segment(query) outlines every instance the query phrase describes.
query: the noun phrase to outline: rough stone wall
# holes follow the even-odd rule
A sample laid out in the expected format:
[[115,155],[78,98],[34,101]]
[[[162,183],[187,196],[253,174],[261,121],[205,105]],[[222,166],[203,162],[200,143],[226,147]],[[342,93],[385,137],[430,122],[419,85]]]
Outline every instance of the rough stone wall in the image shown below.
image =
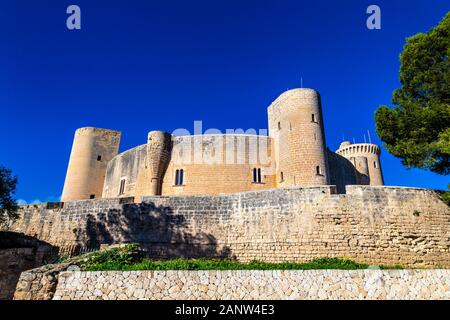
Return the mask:
[[134,196],[136,192],[136,186],[139,176],[141,168],[144,166],[147,152],[146,148],[146,144],[144,144],[129,150],[120,154],[115,157],[108,163],[103,191],[103,198],[114,198],[119,196],[120,180],[125,178],[125,188],[123,196]]
[[346,185],[354,185],[359,184],[358,173],[355,169],[354,165],[346,158],[331,151],[327,149],[328,160],[330,175],[330,183],[336,186],[338,193],[345,193]]
[[5,300],[12,299],[16,286],[17,282],[22,271],[35,267],[35,252],[34,248],[14,248],[10,249],[6,249],[0,250],[0,300]]
[[450,299],[450,270],[312,270],[260,271],[256,270],[242,271],[144,271],[122,272],[61,272],[53,300],[159,300],[163,299],[178,300],[234,300],[275,299],[402,299]]
[[8,300],[13,298],[17,283],[22,272],[39,266],[46,262],[46,257],[49,257],[50,251],[41,252],[42,247],[33,248],[18,248],[4,249],[0,250],[0,300]]
[[12,231],[20,231],[60,247],[81,246],[98,248],[102,245],[109,244],[137,242],[147,248],[150,256],[158,258],[187,257],[234,257],[243,261],[255,259],[267,261],[304,261],[320,257],[344,257],[375,264],[400,264],[404,266],[450,267],[450,210],[432,190],[394,187],[347,186],[347,194],[335,194],[332,186],[305,188],[280,189],[215,196],[145,197],[143,203],[125,203],[128,199],[89,200],[65,203],[63,209],[46,209],[46,205],[34,205],[22,207],[22,217],[12,225]]
[[[165,175],[163,183],[162,194],[167,196],[174,195],[215,195],[223,193],[231,193],[275,188],[274,164],[271,158],[271,138],[264,136],[240,135],[204,135],[202,136],[195,136],[175,137],[174,142],[174,147],[171,161]],[[180,186],[175,186],[175,173],[176,169],[184,169],[184,184]],[[261,168],[262,183],[253,183],[253,168]],[[190,156],[185,155],[190,152]]]

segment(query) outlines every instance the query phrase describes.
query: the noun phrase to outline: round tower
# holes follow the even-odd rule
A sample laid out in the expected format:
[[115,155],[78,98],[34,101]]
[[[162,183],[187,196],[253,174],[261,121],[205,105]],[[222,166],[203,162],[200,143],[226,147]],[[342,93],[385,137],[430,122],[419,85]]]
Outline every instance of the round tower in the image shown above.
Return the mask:
[[75,133],[72,149],[69,162],[61,201],[69,201],[89,199],[100,198],[102,194],[107,165],[112,158],[117,155],[120,142],[121,133],[117,131],[90,127],[79,128]]
[[357,171],[361,174],[364,180],[364,176],[368,176],[368,181],[360,181],[361,184],[380,185],[384,185],[384,181],[381,166],[380,158],[381,150],[377,145],[369,143],[363,143],[353,144],[345,140],[340,146],[336,153],[350,160],[354,165]]
[[302,88],[290,90],[280,95],[268,108],[269,128],[269,135],[273,138],[275,155],[277,186],[284,187],[299,185],[325,185],[329,184],[325,137],[322,114],[321,101],[319,93],[315,90]]
[[148,171],[150,180],[149,195],[161,195],[161,191],[162,181],[163,178],[171,157],[172,143],[172,138],[171,134],[163,131],[151,131],[148,136],[147,149],[146,167]]

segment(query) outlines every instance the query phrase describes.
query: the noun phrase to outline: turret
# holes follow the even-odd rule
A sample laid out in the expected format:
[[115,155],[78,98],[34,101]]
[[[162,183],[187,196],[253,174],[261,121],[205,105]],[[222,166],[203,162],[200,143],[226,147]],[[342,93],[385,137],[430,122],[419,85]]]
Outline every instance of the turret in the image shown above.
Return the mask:
[[136,182],[135,191],[135,197],[137,198],[144,196],[150,196],[161,195],[162,191],[162,184],[165,173],[171,159],[172,147],[172,134],[162,131],[149,131],[146,147],[146,153],[145,160],[141,167],[140,167]]
[[148,195],[161,195],[162,180],[163,178],[171,157],[172,143],[172,138],[171,134],[161,131],[151,131],[148,136],[147,146],[147,150],[146,167],[148,171],[150,180],[149,193]]
[[107,164],[113,157],[117,155],[120,142],[121,133],[117,131],[88,127],[78,129],[75,133],[72,149],[69,162],[61,201],[69,201],[100,198],[102,195]]
[[[380,159],[381,150],[377,145],[369,143],[363,143],[353,144],[348,141],[344,141],[340,146],[336,153],[350,160],[353,164],[360,175],[360,184],[380,185],[384,185]],[[368,181],[364,181],[365,177],[367,177]]]
[[269,134],[273,139],[274,142],[277,184],[280,187],[299,185],[325,185],[329,183],[324,130],[320,95],[316,90],[302,88],[290,90],[279,96],[268,108],[269,126]]

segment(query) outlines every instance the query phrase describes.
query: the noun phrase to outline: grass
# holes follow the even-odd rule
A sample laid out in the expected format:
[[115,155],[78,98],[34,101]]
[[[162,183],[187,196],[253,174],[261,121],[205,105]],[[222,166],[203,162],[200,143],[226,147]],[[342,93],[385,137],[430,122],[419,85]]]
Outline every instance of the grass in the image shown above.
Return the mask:
[[[253,261],[244,263],[229,259],[205,259],[207,258],[192,259],[154,260],[140,257],[136,247],[132,245],[120,248],[116,248],[106,251],[93,254],[79,265],[83,271],[126,271],[149,270],[301,270],[324,269],[337,269],[348,270],[367,269],[369,265],[355,262],[351,260],[339,258],[321,258],[303,263],[272,263],[257,261]],[[401,266],[380,266],[381,269],[401,269]]]

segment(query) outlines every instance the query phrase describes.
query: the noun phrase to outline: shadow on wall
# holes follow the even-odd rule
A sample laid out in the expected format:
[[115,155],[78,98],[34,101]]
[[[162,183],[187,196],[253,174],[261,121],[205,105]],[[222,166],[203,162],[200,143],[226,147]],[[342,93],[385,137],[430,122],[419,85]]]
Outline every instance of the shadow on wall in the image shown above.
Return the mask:
[[122,210],[110,209],[105,213],[100,213],[96,215],[88,214],[86,223],[87,247],[99,249],[101,245],[109,245],[119,243],[138,243],[147,253],[148,257],[157,259],[215,257],[220,258],[234,258],[231,254],[231,250],[226,246],[218,244],[216,239],[213,235],[202,232],[194,232],[189,229],[184,216],[175,214],[170,207],[158,206],[151,202],[136,204],[124,204]]
[[21,273],[26,270],[38,267],[48,263],[54,262],[57,258],[58,248],[38,239],[20,233],[0,231],[0,300],[8,300],[12,299]]
[[328,159],[328,163],[330,171],[330,181],[331,185],[336,185],[336,189],[339,194],[346,194],[346,185],[358,185],[356,184],[368,185],[370,184],[370,180],[368,176],[360,173],[355,168],[352,162],[346,158],[327,149]]

